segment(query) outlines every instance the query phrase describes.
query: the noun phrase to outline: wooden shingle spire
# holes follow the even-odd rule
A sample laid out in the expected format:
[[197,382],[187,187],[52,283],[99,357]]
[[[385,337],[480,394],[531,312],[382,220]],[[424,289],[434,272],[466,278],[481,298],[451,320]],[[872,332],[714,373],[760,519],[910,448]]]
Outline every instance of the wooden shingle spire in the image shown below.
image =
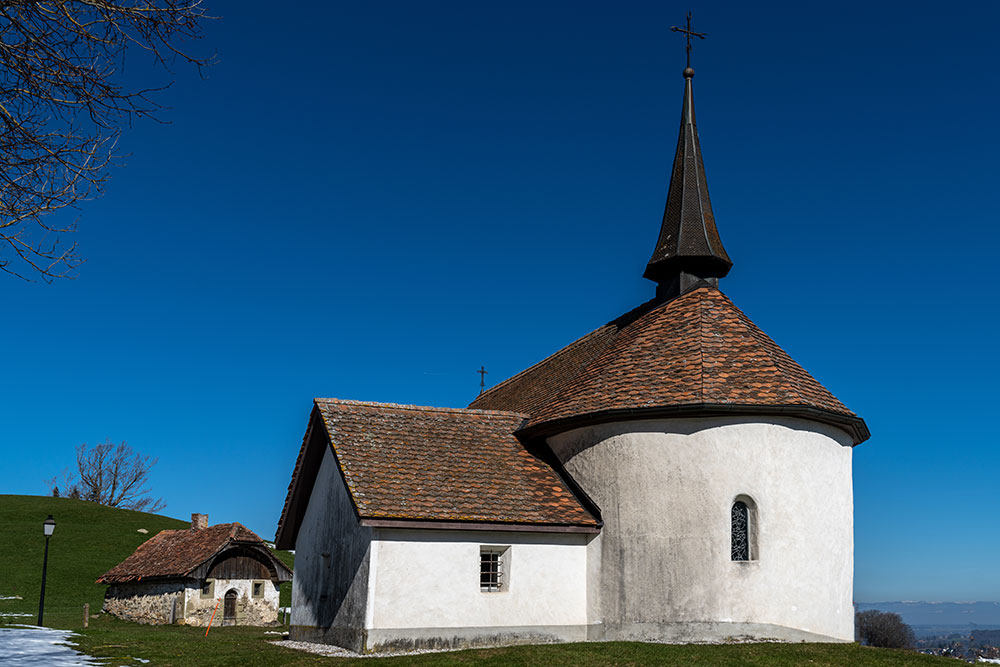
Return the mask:
[[732,262],[725,250],[717,230],[711,205],[695,118],[692,84],[694,70],[688,66],[683,72],[685,86],[680,130],[660,233],[655,249],[643,276],[658,283],[657,295],[672,296],[685,291],[695,284],[705,281],[717,286],[718,280],[729,272]]

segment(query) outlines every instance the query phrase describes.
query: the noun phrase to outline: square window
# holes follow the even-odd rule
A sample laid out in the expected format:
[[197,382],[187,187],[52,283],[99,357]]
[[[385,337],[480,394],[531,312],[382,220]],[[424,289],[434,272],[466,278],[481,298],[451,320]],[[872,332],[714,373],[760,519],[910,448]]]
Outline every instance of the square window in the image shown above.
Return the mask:
[[201,598],[212,598],[214,594],[214,580],[204,580],[201,590]]
[[509,584],[509,547],[480,547],[480,592],[500,592],[506,590]]
[[259,598],[263,597],[264,591],[263,585],[264,586],[263,582],[252,582],[252,596],[255,598]]

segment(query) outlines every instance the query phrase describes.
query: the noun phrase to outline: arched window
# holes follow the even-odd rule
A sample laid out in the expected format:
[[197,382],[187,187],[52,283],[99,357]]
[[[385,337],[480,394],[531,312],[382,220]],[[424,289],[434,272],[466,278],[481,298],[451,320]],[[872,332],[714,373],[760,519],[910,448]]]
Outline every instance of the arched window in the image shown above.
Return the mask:
[[745,496],[740,496],[733,503],[731,509],[731,560],[743,562],[757,560],[756,537],[756,509],[752,500]]

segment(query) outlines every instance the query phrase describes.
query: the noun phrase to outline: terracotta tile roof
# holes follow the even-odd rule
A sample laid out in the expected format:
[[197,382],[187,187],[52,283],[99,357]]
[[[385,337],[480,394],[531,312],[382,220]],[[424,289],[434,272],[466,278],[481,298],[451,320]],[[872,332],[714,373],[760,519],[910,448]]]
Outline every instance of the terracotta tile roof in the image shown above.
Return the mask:
[[862,421],[782,350],[718,289],[705,285],[667,301],[654,300],[582,338],[520,374],[481,394],[470,408],[515,409],[530,413],[529,431],[548,423],[597,413],[675,406],[744,406],[800,408],[828,415],[832,421],[842,420],[859,442],[868,436]]
[[413,406],[316,398],[315,403],[360,518],[597,526],[595,518],[586,511],[551,465],[530,454],[513,434],[527,417],[517,413]]
[[101,576],[96,583],[119,583],[150,578],[166,578],[185,577],[225,548],[235,544],[245,544],[266,547],[260,537],[239,523],[226,523],[198,529],[163,530],[139,546],[133,554]]

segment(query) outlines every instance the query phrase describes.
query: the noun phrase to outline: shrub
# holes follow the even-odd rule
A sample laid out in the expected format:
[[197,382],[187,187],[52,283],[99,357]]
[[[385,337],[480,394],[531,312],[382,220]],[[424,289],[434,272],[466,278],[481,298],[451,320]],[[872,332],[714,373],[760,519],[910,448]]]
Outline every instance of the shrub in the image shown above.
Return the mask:
[[910,626],[903,622],[899,614],[879,611],[880,610],[869,610],[861,612],[857,612],[855,617],[856,639],[863,644],[875,647],[907,649],[913,649],[916,641],[915,635]]

